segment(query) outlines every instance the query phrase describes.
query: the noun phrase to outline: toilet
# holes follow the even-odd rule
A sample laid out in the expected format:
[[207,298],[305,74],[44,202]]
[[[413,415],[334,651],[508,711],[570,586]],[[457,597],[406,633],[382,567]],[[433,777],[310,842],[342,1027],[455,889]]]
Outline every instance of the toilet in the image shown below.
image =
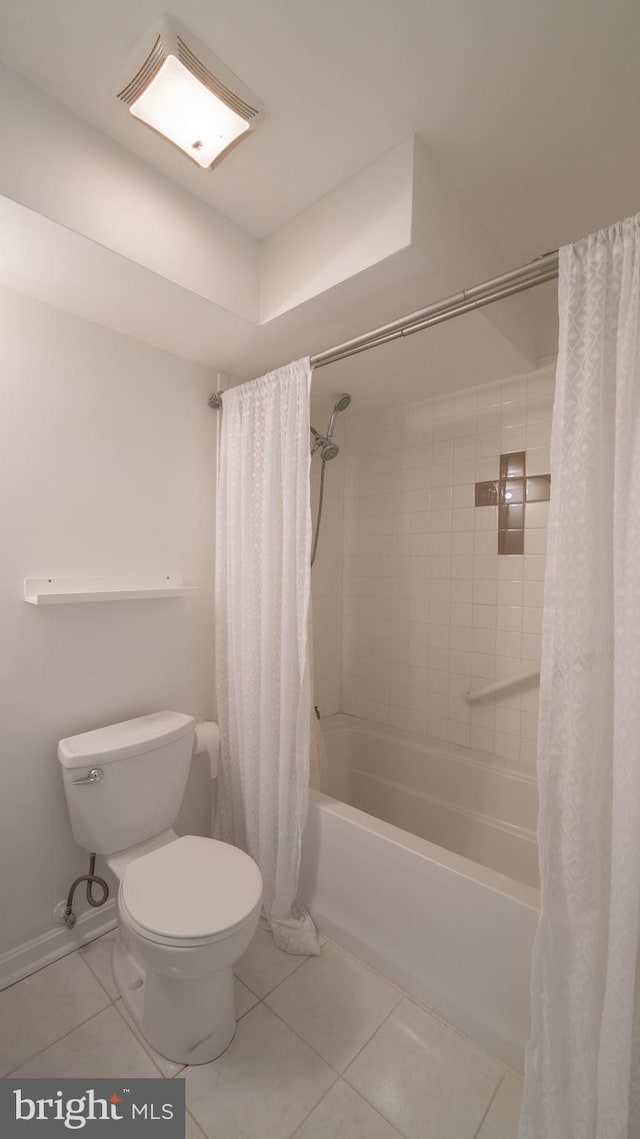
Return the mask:
[[204,1064],[216,1058],[229,1044],[235,1032],[236,1018],[232,968],[252,940],[261,910],[262,884],[259,868],[246,853],[226,843],[197,836],[179,837],[172,828],[181,804],[193,754],[196,724],[192,716],[164,710],[60,740],[58,751],[73,834],[79,845],[102,856],[118,881],[118,934],[113,960],[116,983],[124,1003],[146,1041],[162,1055],[179,1064]]

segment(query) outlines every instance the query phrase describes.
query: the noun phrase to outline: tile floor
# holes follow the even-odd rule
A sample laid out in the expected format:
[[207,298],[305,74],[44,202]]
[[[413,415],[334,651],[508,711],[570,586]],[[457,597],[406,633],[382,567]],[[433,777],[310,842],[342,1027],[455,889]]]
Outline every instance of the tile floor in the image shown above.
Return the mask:
[[236,968],[238,1027],[234,1040],[223,1055],[209,1065],[183,1068],[164,1059],[141,1041],[117,994],[109,961],[115,933],[109,933],[0,993],[0,1076],[177,1076],[185,1079],[188,1110],[186,1139],[463,1139],[516,1139],[522,1081],[503,1065],[336,945],[323,939],[321,957],[293,957],[276,949],[269,934],[261,929]]

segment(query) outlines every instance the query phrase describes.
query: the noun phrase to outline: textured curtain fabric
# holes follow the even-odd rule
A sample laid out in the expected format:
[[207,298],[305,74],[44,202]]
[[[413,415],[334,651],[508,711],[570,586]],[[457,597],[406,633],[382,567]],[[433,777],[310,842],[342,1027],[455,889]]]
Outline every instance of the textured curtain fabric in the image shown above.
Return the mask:
[[640,215],[561,250],[559,294],[560,338],[552,439],[552,487],[545,603],[538,753],[540,796],[539,838],[542,886],[542,911],[533,955],[531,1036],[527,1051],[520,1139],[635,1139],[640,1135],[639,1070],[640,1041],[638,951],[640,900]]
[[308,634],[311,548],[309,410],[311,370],[307,359],[225,392],[221,435],[216,530],[216,659],[218,714],[221,736],[221,780],[217,827],[218,836],[245,849],[259,865],[264,883],[263,911],[279,947],[293,953],[319,953],[315,926],[296,897],[302,838],[308,803],[311,701]]

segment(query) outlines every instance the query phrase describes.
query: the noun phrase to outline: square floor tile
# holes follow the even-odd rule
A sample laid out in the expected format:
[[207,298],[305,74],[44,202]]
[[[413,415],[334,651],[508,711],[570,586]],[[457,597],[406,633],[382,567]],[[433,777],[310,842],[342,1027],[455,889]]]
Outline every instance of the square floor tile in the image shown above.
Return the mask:
[[114,1006],[109,1007],[40,1053],[16,1071],[15,1075],[21,1077],[133,1077],[158,1077],[160,1073]]
[[74,952],[0,992],[0,1076],[4,1075],[109,1005],[109,998],[79,954]]
[[119,996],[112,969],[112,958],[113,948],[117,939],[117,930],[113,930],[90,942],[79,951],[81,956],[108,993],[112,1000],[117,1000]]
[[351,1088],[340,1079],[329,1091],[295,1134],[294,1139],[400,1139],[399,1134],[389,1123]]
[[507,1073],[504,1078],[493,1101],[478,1135],[478,1139],[517,1139],[523,1091],[523,1080],[512,1073]]
[[335,1080],[335,1073],[263,1004],[258,1004],[239,1021],[236,1034],[228,1049],[213,1063],[186,1069],[187,1103],[189,1110],[210,1139],[288,1139]]
[[500,1063],[405,997],[346,1071],[344,1078],[408,1139],[473,1139],[504,1071]]
[[277,948],[269,930],[259,927],[249,947],[236,964],[233,973],[257,996],[262,998],[307,960],[306,956],[289,954]]
[[399,991],[335,945],[325,943],[320,956],[309,959],[265,998],[265,1002],[330,1064],[342,1072],[401,999]]

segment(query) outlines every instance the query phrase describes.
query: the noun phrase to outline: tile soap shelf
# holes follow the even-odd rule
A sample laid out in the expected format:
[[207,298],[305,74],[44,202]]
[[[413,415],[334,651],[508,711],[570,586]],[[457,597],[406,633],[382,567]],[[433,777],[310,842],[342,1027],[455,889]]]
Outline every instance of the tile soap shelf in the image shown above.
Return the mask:
[[34,605],[46,605],[182,597],[194,593],[197,587],[184,587],[182,574],[162,574],[156,575],[84,578],[24,578],[24,601]]

